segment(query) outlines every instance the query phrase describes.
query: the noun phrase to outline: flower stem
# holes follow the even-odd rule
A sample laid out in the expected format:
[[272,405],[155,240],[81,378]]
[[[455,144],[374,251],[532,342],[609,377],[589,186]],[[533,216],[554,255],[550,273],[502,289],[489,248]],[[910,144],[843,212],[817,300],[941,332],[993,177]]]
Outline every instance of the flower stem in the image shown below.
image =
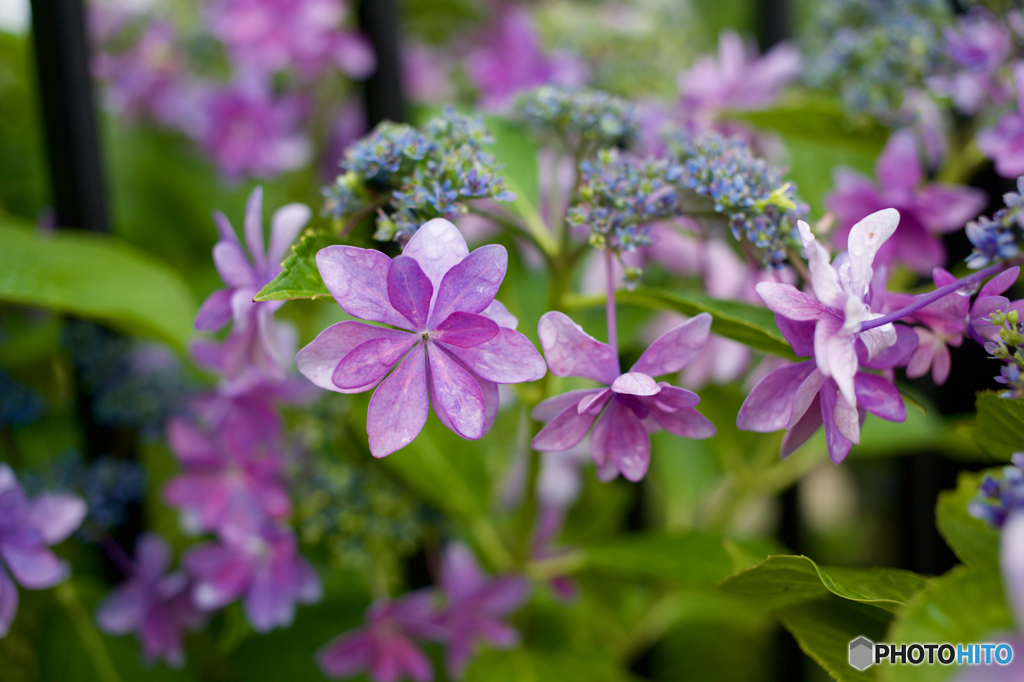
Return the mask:
[[90,614],[86,611],[79,598],[77,591],[70,581],[66,581],[54,588],[54,595],[59,604],[66,610],[72,621],[73,626],[93,665],[97,678],[102,682],[121,682],[121,679],[105,647],[103,638],[94,625]]
[[930,293],[916,297],[912,303],[892,313],[869,321],[861,325],[860,331],[867,331],[897,321],[938,300],[966,286],[970,286],[1002,271],[1009,267],[1010,263],[997,263],[974,273],[948,285],[941,287]]
[[608,342],[618,365],[617,329],[616,320],[615,286],[614,267],[612,250],[609,248],[605,248],[605,260],[607,279],[607,287],[606,310],[608,333]]

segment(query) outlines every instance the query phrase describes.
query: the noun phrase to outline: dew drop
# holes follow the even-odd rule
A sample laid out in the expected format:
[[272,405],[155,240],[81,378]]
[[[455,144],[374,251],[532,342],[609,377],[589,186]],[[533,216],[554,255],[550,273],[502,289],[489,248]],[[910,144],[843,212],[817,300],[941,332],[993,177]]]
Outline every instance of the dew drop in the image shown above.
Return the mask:
[[978,292],[978,290],[981,286],[981,282],[974,282],[970,284],[966,284],[955,291],[960,295],[963,296],[972,296]]

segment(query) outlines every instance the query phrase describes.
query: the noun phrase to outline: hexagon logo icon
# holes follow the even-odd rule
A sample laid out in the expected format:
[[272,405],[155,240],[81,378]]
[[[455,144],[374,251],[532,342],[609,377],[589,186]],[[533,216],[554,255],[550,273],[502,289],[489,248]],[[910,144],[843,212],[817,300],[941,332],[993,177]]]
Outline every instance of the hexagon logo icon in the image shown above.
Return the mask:
[[874,664],[873,656],[874,643],[862,636],[850,642],[849,647],[849,664],[857,670],[862,671]]

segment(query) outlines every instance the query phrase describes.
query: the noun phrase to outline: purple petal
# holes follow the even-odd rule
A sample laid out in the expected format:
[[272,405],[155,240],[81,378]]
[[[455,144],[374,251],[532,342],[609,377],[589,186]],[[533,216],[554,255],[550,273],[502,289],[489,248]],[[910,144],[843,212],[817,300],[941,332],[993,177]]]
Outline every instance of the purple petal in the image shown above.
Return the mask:
[[330,326],[318,335],[314,341],[299,351],[295,359],[299,371],[316,386],[333,391],[347,393],[355,393],[371,389],[372,383],[359,389],[345,390],[340,389],[333,383],[332,378],[341,361],[359,346],[371,340],[385,338],[395,340],[402,338],[416,340],[416,336],[403,332],[370,325],[354,321],[344,321]]
[[446,273],[469,254],[469,248],[459,229],[443,218],[435,218],[422,224],[405,246],[402,255],[415,259],[434,286],[434,291],[438,290]]
[[400,335],[372,339],[355,348],[339,362],[331,378],[332,383],[343,392],[350,392],[356,389],[365,390],[381,381],[395,365],[419,340],[414,334],[400,333]]
[[655,376],[677,372],[692,361],[704,347],[709,337],[712,318],[709,313],[701,313],[673,329],[663,334],[648,347],[633,366],[630,371]]
[[739,429],[764,433],[775,431],[786,428],[790,420],[793,398],[800,385],[815,368],[813,361],[806,361],[779,368],[766,375],[755,385],[739,410],[736,424]]
[[830,457],[834,463],[839,464],[845,459],[852,447],[852,442],[842,435],[836,426],[833,417],[839,393],[837,388],[833,382],[827,380],[819,393],[821,405],[821,415],[825,428],[827,446]]
[[384,457],[411,443],[426,424],[429,408],[426,366],[426,352],[417,347],[377,388],[369,402],[367,428],[371,453],[375,457]]
[[238,238],[230,222],[221,211],[214,211],[213,217],[220,237],[220,241],[237,244],[235,245],[240,245]]
[[401,328],[407,328],[409,323],[392,305],[388,297],[387,279],[392,260],[379,251],[348,246],[330,246],[318,251],[316,258],[317,265],[326,286],[339,305],[353,317],[387,324]]
[[481,592],[479,596],[481,610],[496,616],[504,616],[518,609],[527,597],[529,593],[530,585],[528,581],[518,576],[506,576],[493,579]]
[[990,296],[980,297],[975,300],[970,312],[971,323],[975,330],[983,339],[991,341],[997,338],[1000,328],[989,321],[991,314],[998,311],[1007,312],[1010,308],[1010,300],[1003,296]]
[[288,583],[276,579],[271,566],[265,566],[254,574],[244,600],[244,608],[247,618],[256,632],[265,633],[277,626],[286,627],[294,620],[294,604],[288,591]]
[[427,348],[430,368],[430,385],[431,401],[435,411],[451,430],[466,439],[475,440],[482,436],[485,423],[485,408],[481,389],[470,374],[435,344],[427,344]]
[[434,288],[415,260],[406,256],[399,256],[392,262],[387,275],[388,296],[391,305],[411,323],[410,329],[417,331],[425,330]]
[[535,420],[542,422],[548,422],[554,419],[560,412],[568,407],[577,405],[583,398],[600,393],[603,389],[577,389],[546,399],[534,407],[531,413],[531,417]]
[[33,539],[23,535],[6,538],[0,545],[0,552],[14,578],[23,586],[30,589],[43,589],[51,587],[65,580],[70,572],[69,567],[42,544],[42,540],[37,536]]
[[311,218],[311,210],[305,204],[293,203],[282,207],[275,212],[271,222],[271,236],[268,254],[267,269],[276,274],[281,263],[286,257],[288,248],[292,245],[299,233]]
[[659,385],[661,389],[656,398],[652,399],[652,403],[659,409],[666,412],[671,412],[675,410],[696,407],[700,401],[700,397],[695,393],[686,389],[672,386],[662,381]]
[[598,413],[612,396],[612,389],[603,389],[582,398],[577,405],[577,412],[581,415],[588,412]]
[[87,513],[86,503],[77,495],[54,493],[43,493],[36,497],[30,505],[27,520],[29,525],[41,533],[44,541],[48,545],[54,545],[69,537],[81,524]]
[[98,607],[96,615],[97,624],[102,632],[112,635],[123,635],[137,630],[144,620],[150,602],[147,585],[139,581],[129,581],[113,591],[102,601]]
[[610,388],[614,392],[621,394],[627,394],[639,396],[652,396],[660,392],[661,388],[655,380],[646,374],[636,371],[632,371],[621,375],[612,383]]
[[942,344],[936,351],[933,358],[932,369],[932,375],[933,381],[936,385],[940,386],[944,384],[948,378],[951,368],[951,357],[947,344]]
[[226,242],[218,242],[213,249],[213,259],[216,267],[222,279],[229,287],[234,288],[245,286],[254,286],[258,284],[256,274],[239,244]]
[[477,634],[489,643],[492,647],[499,648],[510,648],[516,646],[520,640],[519,632],[511,626],[499,620],[490,618],[480,618],[477,623]]
[[651,415],[660,427],[677,436],[694,439],[702,439],[714,436],[717,432],[715,427],[708,419],[692,408],[679,409],[672,412],[665,412],[652,406]]
[[814,321],[829,313],[829,309],[813,297],[788,284],[769,282],[760,282],[755,288],[757,293],[768,309],[779,315],[794,321]]
[[543,377],[547,370],[544,360],[526,336],[508,328],[500,328],[498,335],[491,340],[469,348],[462,348],[452,345],[445,345],[445,350],[462,360],[471,371],[488,381],[500,384],[510,384],[534,381]]
[[408,675],[415,682],[431,682],[434,676],[433,665],[429,658],[409,640],[403,637],[392,640],[395,645],[393,653],[398,663],[400,670]]
[[463,348],[470,348],[492,340],[499,334],[500,326],[491,319],[483,315],[461,312],[454,312],[429,333],[437,342]]
[[370,635],[364,628],[340,636],[327,643],[316,655],[316,660],[319,667],[326,676],[334,678],[347,678],[360,671],[368,668],[372,660],[374,646]]
[[262,221],[263,188],[257,185],[248,198],[244,219],[244,231],[247,246],[258,271],[265,271],[266,267]]
[[549,312],[542,316],[538,326],[538,333],[545,357],[552,374],[559,377],[576,376],[590,379],[609,386],[620,374],[617,356],[608,345],[597,341],[587,334],[566,315],[560,312]]
[[996,296],[1002,294],[1014,284],[1016,283],[1020,273],[1020,266],[1014,266],[1002,272],[991,279],[982,287],[978,295],[978,300],[987,296]]
[[827,316],[818,321],[815,328],[815,358],[819,369],[823,375],[833,379],[851,406],[857,406],[853,385],[853,378],[858,368],[858,360],[855,348],[855,337],[840,335],[840,330],[843,325],[842,321],[832,316]]
[[6,637],[9,631],[17,612],[19,603],[19,596],[16,586],[2,566],[0,564],[0,638]]
[[195,317],[194,326],[196,330],[216,332],[223,328],[232,318],[232,312],[231,301],[233,290],[228,288],[219,290],[212,293],[201,306]]
[[486,579],[475,557],[469,548],[457,541],[452,541],[446,545],[442,557],[441,568],[440,585],[451,601],[457,604],[470,597],[484,586]]
[[477,249],[449,270],[443,277],[430,315],[431,323],[435,324],[457,311],[473,313],[479,313],[486,309],[494,299],[506,273],[508,256],[504,246],[492,244]]
[[919,341],[917,334],[911,328],[901,324],[893,324],[898,339],[895,344],[879,352],[872,358],[868,360],[866,349],[860,343],[856,347],[860,367],[865,369],[882,370],[906,365],[917,346]]
[[906,369],[907,378],[919,378],[927,372],[931,365],[938,347],[945,347],[944,342],[936,337],[931,331],[918,326],[915,330],[919,339],[919,344],[908,362]]
[[508,309],[499,301],[495,298],[488,306],[485,310],[480,313],[496,322],[499,326],[513,330],[517,329],[518,323],[518,319],[508,311]]
[[814,334],[815,324],[811,322],[801,322],[793,321],[783,316],[776,314],[775,319],[776,324],[780,331],[793,348],[794,354],[798,357],[814,357]]
[[854,445],[859,444],[860,438],[860,415],[857,408],[850,406],[840,393],[836,399],[836,403],[832,413],[832,420],[840,434]]
[[[535,450],[542,452],[551,451],[557,452],[567,450],[580,442],[590,429],[600,412],[600,408],[589,410],[581,414],[577,408],[577,404],[573,403],[567,406],[538,433],[531,442],[531,447]],[[604,398],[605,403],[611,397],[609,392]]]
[[169,567],[172,559],[172,551],[167,542],[158,534],[151,532],[147,532],[140,537],[136,543],[135,557],[140,574],[152,580],[156,580],[162,577]]
[[793,396],[789,422],[786,426],[787,430],[793,427],[818,400],[818,394],[827,379],[816,367],[802,382]]
[[216,610],[233,601],[245,591],[251,579],[251,568],[247,557],[223,546],[210,543],[191,548],[182,558],[183,565],[196,579],[192,596],[196,607],[204,611]]
[[937,183],[933,183],[924,188],[916,197],[915,204],[917,217],[930,233],[943,233],[961,229],[968,221],[973,219],[984,210],[987,203],[987,196],[985,192],[975,188]]
[[323,597],[323,587],[319,576],[309,562],[301,556],[296,556],[291,563],[292,578],[291,583],[296,600],[302,603],[311,604],[319,602]]
[[642,422],[616,399],[611,401],[603,419],[607,420],[607,434],[604,444],[607,457],[627,480],[634,482],[641,480],[646,473],[650,459],[650,438]]
[[780,455],[784,458],[791,454],[808,440],[822,425],[822,413],[819,394],[815,394],[814,399],[809,407],[798,421],[786,431],[781,444]]
[[180,462],[187,466],[199,466],[217,464],[223,460],[223,456],[208,434],[189,422],[179,417],[173,417],[167,426],[167,438],[170,448]]
[[914,190],[921,181],[923,175],[915,137],[911,131],[904,129],[896,132],[891,135],[876,163],[876,175],[882,187],[891,190]]
[[906,409],[898,389],[884,377],[879,375],[860,372],[855,376],[855,386],[858,402],[858,406],[877,416],[890,421],[901,422],[906,419]]

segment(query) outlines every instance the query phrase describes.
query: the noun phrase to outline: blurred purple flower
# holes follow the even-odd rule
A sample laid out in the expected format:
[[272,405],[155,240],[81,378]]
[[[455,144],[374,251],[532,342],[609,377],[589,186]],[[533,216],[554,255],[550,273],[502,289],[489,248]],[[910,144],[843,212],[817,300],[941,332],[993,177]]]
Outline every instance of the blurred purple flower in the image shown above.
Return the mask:
[[739,35],[732,31],[724,31],[719,35],[718,56],[703,56],[688,70],[679,75],[677,83],[681,96],[681,104],[686,120],[699,131],[708,130],[720,113],[730,110],[748,110],[766,108],[775,102],[781,90],[800,74],[801,58],[796,46],[781,42],[760,58],[755,44],[746,45]]
[[1015,266],[994,277],[981,288],[970,310],[968,317],[968,333],[979,343],[983,345],[987,341],[993,341],[998,337],[1000,328],[989,321],[991,314],[995,312],[1007,313],[1014,309],[1024,320],[1024,300],[1012,301],[1001,295],[1016,282],[1019,276],[1020,268]]
[[329,678],[347,678],[365,670],[374,682],[394,682],[406,676],[417,682],[430,682],[435,677],[431,662],[415,643],[414,639],[441,641],[447,638],[447,631],[440,623],[439,596],[434,589],[421,589],[407,594],[396,600],[381,599],[373,603],[366,612],[366,626],[337,637],[322,648],[317,655],[317,662],[322,672]]
[[168,423],[167,438],[170,448],[184,468],[183,472],[168,481],[163,490],[164,501],[181,511],[183,525],[192,532],[218,530],[229,521],[231,509],[241,500],[249,502],[265,516],[278,519],[288,516],[291,511],[291,503],[285,487],[279,478],[282,462],[273,442],[262,439],[260,432],[253,429],[251,421],[233,413],[222,422],[215,434],[209,433],[181,418],[174,418]]
[[947,53],[961,69],[950,75],[935,76],[928,80],[928,84],[933,90],[949,95],[958,111],[965,115],[972,115],[978,112],[987,98],[1001,105],[1011,94],[999,77],[999,71],[1004,65],[1012,50],[1011,34],[987,10],[977,9],[972,12],[960,16],[956,27],[944,27]]
[[445,549],[442,559],[440,585],[449,599],[440,623],[449,631],[446,658],[449,677],[460,678],[480,638],[497,648],[515,647],[519,641],[519,633],[501,619],[518,609],[528,595],[529,583],[519,576],[503,576],[490,579],[483,573],[471,551],[462,543],[450,542]]
[[516,93],[541,85],[548,84],[571,88],[582,87],[588,76],[586,64],[577,56],[565,51],[557,51],[548,56],[542,49],[533,18],[526,9],[501,2],[493,26],[480,34],[477,44],[466,57],[465,62],[469,79],[480,92],[479,107],[493,111],[508,109]]
[[156,533],[146,533],[137,540],[135,570],[99,605],[96,616],[100,629],[110,635],[123,635],[134,631],[142,644],[144,657],[148,664],[163,658],[171,668],[179,668],[185,663],[183,637],[185,632],[198,629],[204,621],[203,615],[192,605],[189,576],[183,570],[166,574],[171,562],[171,551],[166,541]]
[[64,540],[79,527],[87,512],[86,504],[79,496],[56,493],[43,493],[30,501],[8,464],[0,463],[0,637],[7,636],[20,603],[17,588],[7,571],[24,588],[36,590],[52,587],[64,581],[70,575],[70,567],[47,548]]
[[913,134],[905,129],[892,134],[876,164],[877,186],[867,178],[849,169],[839,168],[834,173],[835,188],[825,199],[827,206],[837,217],[839,224],[832,240],[836,248],[846,248],[851,229],[858,221],[884,208],[894,208],[900,211],[900,226],[893,237],[878,252],[876,259],[881,264],[903,263],[917,274],[929,274],[933,268],[944,264],[947,256],[941,240],[937,235],[959,229],[985,207],[986,199],[984,192],[974,188],[935,183],[921,186],[924,175]]
[[976,135],[975,141],[983,154],[994,161],[996,170],[1003,177],[1016,178],[1024,174],[1024,61],[1018,61],[1013,66],[1014,80],[1017,92],[1016,109],[1003,115],[994,126],[983,129]]
[[[970,305],[970,298],[955,292],[915,312],[913,318],[923,323],[925,327],[919,326],[914,328],[919,340],[917,348],[911,357],[906,369],[906,375],[910,378],[922,377],[931,369],[932,379],[936,385],[943,385],[948,378],[951,366],[951,360],[948,346],[959,347],[962,343],[967,324]],[[936,267],[932,274],[936,289],[950,284],[958,280],[944,269]]]
[[653,380],[655,376],[678,372],[699,354],[709,337],[711,316],[703,313],[667,332],[651,344],[627,373],[621,373],[618,358],[610,346],[589,336],[564,313],[548,312],[540,320],[538,332],[549,368],[555,376],[576,376],[591,379],[609,387],[571,391],[541,402],[532,413],[534,419],[549,422],[533,440],[531,446],[538,451],[561,451],[574,447],[594,427],[590,441],[592,457],[597,465],[599,479],[607,481],[621,474],[630,481],[639,481],[646,473],[650,458],[650,433],[662,428],[676,435],[691,438],[707,438],[715,434],[715,427],[694,409],[701,399],[693,392]]
[[314,78],[331,64],[350,77],[362,79],[370,75],[375,67],[375,56],[368,40],[360,33],[342,28],[348,9],[344,0],[216,0],[210,4],[207,15],[211,33],[225,44],[237,65],[243,69],[269,73],[293,68],[307,78]]
[[487,245],[471,253],[456,226],[442,218],[425,223],[407,243],[403,255],[392,260],[381,252],[348,246],[331,246],[317,253],[317,264],[326,285],[340,306],[351,316],[393,326],[396,330],[348,320],[331,326],[295,356],[300,372],[319,387],[343,393],[360,393],[379,385],[369,403],[367,426],[371,454],[383,457],[411,443],[425,425],[431,403],[442,424],[466,439],[477,440],[492,426],[498,406],[497,385],[539,380],[546,372],[543,359],[525,336],[507,327],[509,314],[494,298],[507,270],[507,254],[501,245]]
[[440,104],[450,102],[455,94],[455,87],[448,74],[452,67],[451,61],[442,50],[410,41],[403,43],[401,55],[402,73],[402,84],[404,93],[412,103]]
[[305,101],[297,95],[274,96],[265,85],[251,81],[210,90],[201,100],[202,120],[191,133],[225,176],[235,178],[242,176],[269,177],[301,168],[309,161],[311,154],[310,142],[300,128],[307,108]]
[[251,500],[235,497],[232,501],[225,519],[218,530],[220,542],[204,543],[189,550],[183,557],[183,564],[194,578],[193,601],[201,610],[208,611],[219,609],[239,598],[243,598],[244,609],[251,626],[258,632],[267,632],[276,627],[288,627],[294,619],[295,603],[316,603],[322,598],[322,588],[319,578],[310,564],[297,553],[297,542],[290,528],[266,519]]
[[236,378],[252,364],[272,378],[283,379],[290,364],[288,331],[274,324],[273,314],[284,302],[253,302],[255,294],[281,272],[281,263],[287,254],[289,247],[310,218],[310,208],[300,203],[289,204],[277,210],[272,218],[270,244],[265,248],[262,218],[262,188],[256,187],[248,199],[245,216],[245,239],[248,249],[248,256],[227,218],[218,211],[214,216],[220,238],[213,250],[214,261],[221,278],[228,286],[211,294],[197,312],[195,328],[202,331],[217,331],[233,320],[233,329],[223,347],[223,374],[230,379]]

